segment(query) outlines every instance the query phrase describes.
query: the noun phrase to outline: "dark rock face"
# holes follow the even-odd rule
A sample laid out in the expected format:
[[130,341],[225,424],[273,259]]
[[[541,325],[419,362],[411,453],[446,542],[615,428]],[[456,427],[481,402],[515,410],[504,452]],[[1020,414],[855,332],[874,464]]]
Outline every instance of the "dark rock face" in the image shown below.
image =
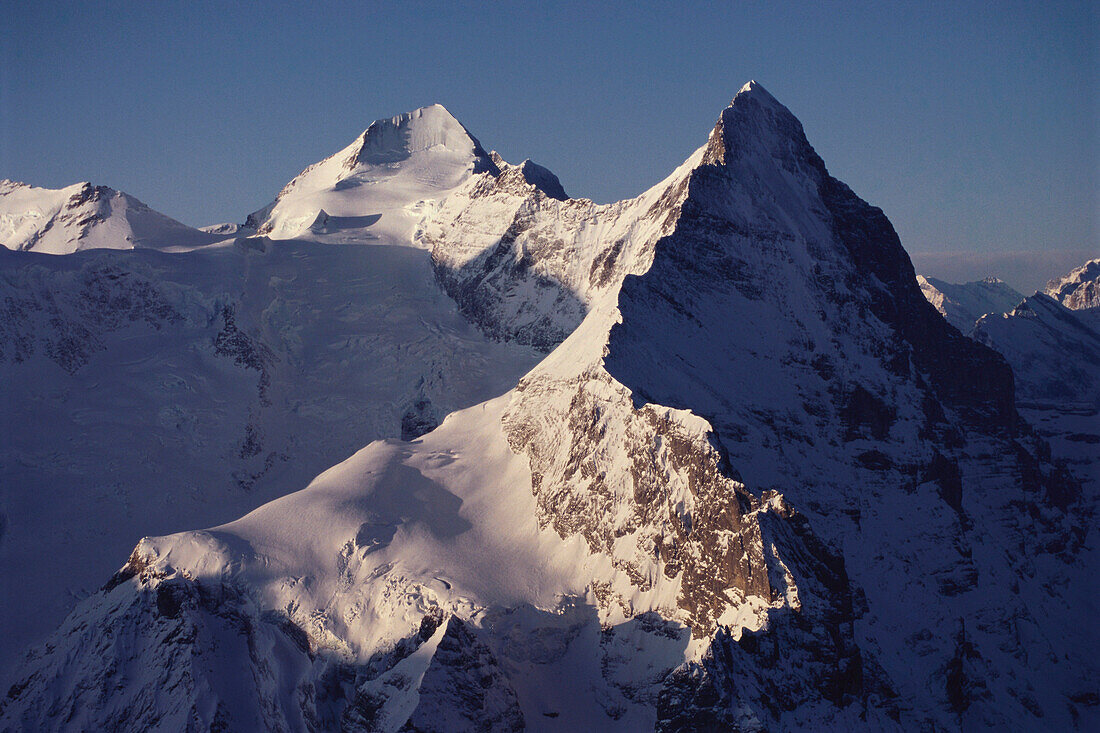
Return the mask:
[[798,592],[798,601],[786,608],[769,610],[766,625],[759,632],[742,629],[738,639],[724,626],[712,636],[709,648],[699,662],[682,665],[666,677],[657,701],[657,731],[730,730],[767,730],[784,721],[784,715],[799,711],[810,719],[839,721],[842,715],[871,716],[882,723],[897,719],[896,695],[884,671],[872,660],[866,659],[855,640],[854,625],[858,612],[842,558],[834,553],[812,534],[807,520],[780,500],[774,510],[762,516],[761,526],[766,546],[776,553],[768,558],[773,571],[786,566],[776,562],[781,557],[799,572],[797,589],[780,585],[792,581],[776,578],[776,585],[786,592]]
[[525,723],[515,692],[488,647],[477,638],[467,625],[454,616],[447,621],[447,627],[419,687],[421,701],[401,730],[419,733],[448,733],[452,731],[523,731]]
[[[354,696],[342,714],[340,725],[342,730],[370,732],[395,729],[420,733],[448,733],[452,731],[518,731],[525,729],[525,721],[514,690],[490,649],[478,638],[478,633],[456,617],[436,613],[425,616],[419,632],[400,643],[392,653],[381,657],[348,678],[357,680]],[[446,626],[417,685],[398,664],[433,637],[441,625]],[[402,700],[413,688],[416,692],[418,702],[412,710],[402,706]]]
[[989,693],[982,679],[983,674],[980,670],[981,656],[977,649],[967,638],[964,621],[960,619],[955,637],[955,652],[947,664],[944,671],[945,688],[950,708],[961,717],[977,699],[988,699]]
[[400,429],[401,440],[410,441],[420,437],[438,427],[440,419],[430,400],[426,397],[417,400],[402,417]]
[[[1061,473],[1016,415],[1013,374],[999,354],[958,334],[923,297],[907,256],[886,217],[830,176],[794,117],[759,87],[750,87],[721,116],[699,166],[692,172],[671,233],[656,242],[651,268],[624,280],[602,363],[569,383],[532,374],[522,384],[504,423],[512,448],[529,456],[540,519],[566,537],[580,533],[594,551],[608,553],[642,590],[650,581],[623,549],[625,536],[656,554],[666,575],[682,577],[678,603],[695,635],[714,633],[720,612],[753,595],[773,601],[792,587],[801,601],[776,605],[762,630],[742,634],[736,650],[715,641],[714,657],[748,655],[746,659],[685,671],[673,680],[665,712],[668,730],[730,725],[729,712],[745,705],[777,721],[819,705],[843,717],[852,701],[891,720],[907,707],[910,722],[935,720],[938,702],[921,701],[911,656],[876,657],[900,627],[951,621],[981,597],[989,615],[1006,612],[992,598],[1001,591],[992,577],[1022,572],[1018,563],[981,558],[973,546],[1020,544],[1070,558],[1079,550],[1084,511],[1073,511],[1075,491],[1059,492]],[[666,407],[704,417],[712,433],[687,431],[682,454],[656,416]],[[905,579],[928,573],[928,617],[896,605]],[[868,535],[864,522],[896,512],[912,514],[913,522],[889,525],[890,537]],[[685,720],[675,712],[676,700],[718,700],[696,719]],[[982,657],[1006,642],[987,624],[985,642],[968,641]],[[637,487],[618,476],[614,456],[631,455]],[[956,656],[954,645],[942,643],[925,653],[945,665]],[[1033,619],[1043,611],[1014,597],[1010,613]],[[993,700],[1023,700],[1006,677]],[[992,701],[974,717],[992,724],[1004,715]],[[922,659],[920,678],[932,685],[942,669]],[[1007,531],[1021,511],[1036,519],[1037,525]],[[658,471],[646,471],[645,455],[659,445]],[[871,588],[861,622],[852,603]],[[551,404],[570,405],[564,414],[536,415]],[[798,506],[809,518],[779,510],[777,506]],[[784,501],[776,506],[765,489],[783,493]],[[899,574],[882,574],[884,561]]]
[[221,314],[223,325],[214,340],[215,354],[233,359],[235,364],[243,368],[256,371],[259,375],[259,396],[262,404],[268,404],[267,391],[270,385],[269,365],[274,358],[269,349],[263,344],[238,327],[236,323],[236,312],[234,306],[228,304],[223,306]]
[[849,286],[857,288],[856,280],[874,276],[883,287],[867,288],[871,313],[895,332],[902,343],[895,358],[903,370],[907,355],[915,370],[930,377],[931,386],[942,400],[965,412],[970,420],[983,422],[985,427],[1002,430],[1012,436],[1016,429],[1013,375],[1008,365],[999,354],[962,336],[937,314],[920,292],[914,269],[891,224],[881,210],[862,201],[844,184],[828,175],[815,153],[812,160],[820,166],[822,177],[820,188],[821,199],[831,215],[837,240],[846,247],[854,267]]

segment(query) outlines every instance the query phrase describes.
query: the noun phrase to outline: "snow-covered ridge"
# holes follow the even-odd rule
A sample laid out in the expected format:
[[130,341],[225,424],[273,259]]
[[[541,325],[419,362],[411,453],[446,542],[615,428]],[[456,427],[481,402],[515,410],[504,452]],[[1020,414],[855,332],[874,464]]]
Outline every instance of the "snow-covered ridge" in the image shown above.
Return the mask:
[[85,249],[132,249],[137,247],[186,249],[216,242],[220,236],[194,229],[151,209],[130,195],[113,189],[84,182],[61,189],[46,189],[4,179],[0,184],[0,245],[12,250],[29,250],[51,254],[66,254]]
[[926,299],[954,326],[964,334],[969,334],[978,319],[987,314],[999,315],[1010,311],[1024,300],[1024,296],[996,277],[988,277],[981,280],[959,284],[950,283],[934,278],[917,275],[917,281]]
[[1063,277],[1053,279],[1046,285],[1044,292],[1068,308],[1076,310],[1095,308],[1100,308],[1100,258],[1091,260]]
[[[58,257],[0,249],[0,399],[6,417],[0,443],[0,571],[5,587],[20,587],[23,601],[0,606],[0,676],[5,676],[26,646],[45,637],[84,596],[98,588],[140,536],[222,523],[304,485],[315,475],[376,438],[413,438],[435,427],[447,413],[503,393],[540,358],[537,352],[514,344],[490,342],[458,313],[454,303],[437,287],[428,252],[410,247],[336,247],[314,242],[264,240],[258,237],[181,254],[147,250],[94,250]],[[52,550],[61,545],[97,547],[76,557]]]
[[1084,310],[1072,310],[1046,294],[1037,293],[1024,300],[1009,313],[984,315],[976,324],[972,337],[1003,353],[1015,367],[1018,401],[1034,404],[1071,406],[1084,405],[1100,411],[1100,333]]

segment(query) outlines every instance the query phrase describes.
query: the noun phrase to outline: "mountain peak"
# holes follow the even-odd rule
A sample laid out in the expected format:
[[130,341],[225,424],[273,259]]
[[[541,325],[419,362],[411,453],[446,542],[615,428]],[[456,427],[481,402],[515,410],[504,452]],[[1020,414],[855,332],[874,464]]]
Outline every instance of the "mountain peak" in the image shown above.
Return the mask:
[[755,99],[761,102],[767,102],[771,104],[778,104],[777,100],[759,83],[755,80],[751,80],[741,87],[731,102],[731,106],[739,100]]
[[441,148],[482,157],[487,155],[475,137],[441,104],[435,104],[386,119],[375,120],[356,140],[354,156],[348,159],[346,166],[352,168],[358,165],[388,165],[403,160],[416,153],[436,148]]
[[1100,258],[1096,258],[1075,269],[1065,276],[1053,279],[1046,284],[1044,292],[1068,308],[1076,310],[1100,307]]
[[86,249],[131,249],[135,247],[194,247],[212,243],[216,236],[198,231],[150,208],[130,194],[84,180],[59,189],[42,188],[6,179],[0,182],[0,247],[54,254],[65,254]]
[[393,235],[402,242],[415,226],[416,214],[407,208],[418,201],[434,199],[455,188],[469,176],[487,172],[496,175],[500,170],[479,142],[443,105],[436,104],[372,122],[348,147],[308,167],[286,185],[273,203],[251,214],[245,222],[259,233],[281,239],[318,234],[310,228],[322,210],[329,216],[330,233],[349,240]]
[[815,156],[806,138],[801,124],[793,114],[756,81],[750,81],[741,88],[730,103],[721,113],[711,134],[703,160],[705,164],[727,165],[737,159],[745,158],[753,149],[758,153],[765,153],[767,157],[786,157],[793,154],[797,157]]

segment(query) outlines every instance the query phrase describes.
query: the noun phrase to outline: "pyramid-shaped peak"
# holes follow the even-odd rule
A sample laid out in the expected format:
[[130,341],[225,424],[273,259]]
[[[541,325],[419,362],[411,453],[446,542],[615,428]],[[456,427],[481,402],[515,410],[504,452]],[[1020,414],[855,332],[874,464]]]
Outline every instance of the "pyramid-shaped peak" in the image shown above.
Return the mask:
[[478,157],[487,155],[480,144],[458,120],[442,104],[433,104],[391,118],[376,120],[360,136],[357,142],[357,151],[352,164],[375,165],[391,164],[419,152],[437,148],[441,148]]
[[721,113],[709,140],[703,162],[709,164],[726,164],[752,151],[762,152],[770,150],[768,157],[811,159],[816,157],[807,141],[801,124],[789,110],[779,102],[759,83],[754,80],[744,85]]
[[754,80],[750,80],[740,88],[734,98],[735,102],[740,97],[744,96],[746,98],[750,97],[765,100],[776,101],[768,91],[758,82]]
[[759,83],[754,80],[750,81],[742,86],[728,106],[727,110],[735,109],[744,112],[752,108],[761,108],[781,112],[788,115],[792,114]]

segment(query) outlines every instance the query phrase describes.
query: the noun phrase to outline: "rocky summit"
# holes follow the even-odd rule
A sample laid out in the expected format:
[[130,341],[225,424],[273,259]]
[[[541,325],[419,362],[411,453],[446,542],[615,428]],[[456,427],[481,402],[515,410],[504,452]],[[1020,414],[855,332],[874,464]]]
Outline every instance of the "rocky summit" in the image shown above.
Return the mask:
[[[7,610],[35,644],[13,651],[0,728],[82,730],[180,729],[321,731],[614,730],[630,731],[1088,729],[1100,724],[1100,640],[1087,621],[1096,602],[1096,456],[1089,432],[1064,421],[1098,414],[1093,365],[1100,349],[1091,319],[1086,270],[1025,301],[987,281],[996,298],[918,276],[886,215],[829,174],[794,115],[755,81],[739,90],[701,146],[664,180],[635,198],[606,205],[568,197],[556,175],[531,161],[509,165],[438,105],[373,124],[348,148],[305,170],[242,226],[207,230],[218,243],[181,252],[79,252],[47,261],[24,251],[0,259],[0,289],[17,316],[0,333],[0,367],[26,387],[14,406],[76,415],[103,438],[95,452],[76,446],[72,460],[135,461],[121,435],[166,440],[156,425],[190,426],[170,453],[192,475],[156,485],[174,533],[152,534],[131,510],[152,500],[132,487],[108,523],[134,534],[109,571],[50,562],[47,539],[19,559],[52,573],[41,589],[55,632]],[[133,383],[157,407],[125,426],[86,394],[90,382],[112,391]],[[5,509],[5,549],[47,518],[46,498],[27,496]],[[49,485],[41,457],[51,436],[31,435],[11,449],[21,483]],[[69,517],[77,534],[100,519]],[[75,603],[64,587],[86,587]]]

